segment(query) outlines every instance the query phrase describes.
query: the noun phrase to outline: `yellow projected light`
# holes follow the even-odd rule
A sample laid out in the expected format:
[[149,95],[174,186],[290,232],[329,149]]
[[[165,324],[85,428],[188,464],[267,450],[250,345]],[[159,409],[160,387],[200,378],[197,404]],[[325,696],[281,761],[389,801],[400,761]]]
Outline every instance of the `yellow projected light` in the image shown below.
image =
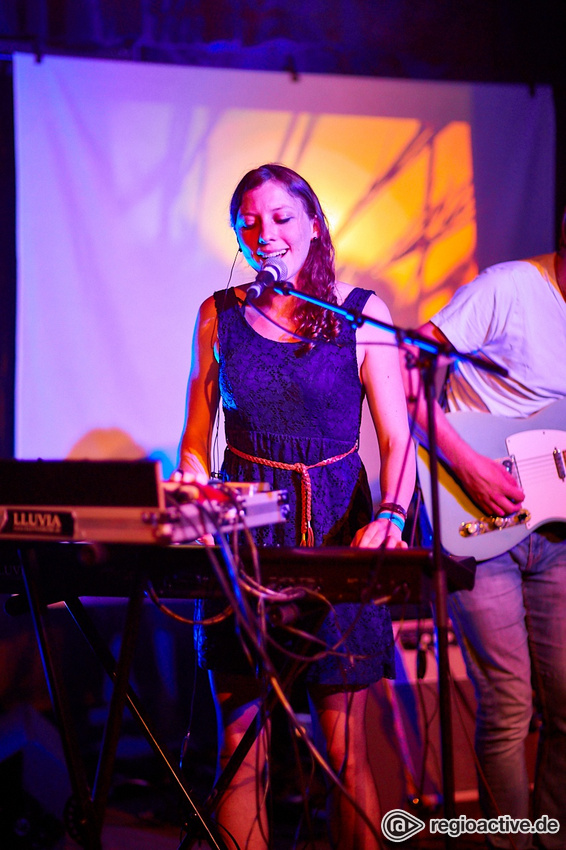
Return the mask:
[[[215,166],[201,171],[202,160],[198,157],[185,182],[183,207],[205,243],[228,264],[234,256],[234,239],[227,226],[227,207],[232,189],[247,170],[267,161],[279,161],[297,170],[313,185],[329,218],[337,254],[337,276],[344,281],[377,291],[390,306],[395,322],[410,328],[429,318],[432,312],[448,301],[454,289],[478,273],[474,254],[476,242],[475,209],[470,125],[460,120],[437,127],[412,119],[343,115],[324,115],[258,110],[228,110],[210,120],[201,115],[207,138],[197,133],[201,151],[206,147],[206,162]],[[250,270],[241,270],[245,280]]]

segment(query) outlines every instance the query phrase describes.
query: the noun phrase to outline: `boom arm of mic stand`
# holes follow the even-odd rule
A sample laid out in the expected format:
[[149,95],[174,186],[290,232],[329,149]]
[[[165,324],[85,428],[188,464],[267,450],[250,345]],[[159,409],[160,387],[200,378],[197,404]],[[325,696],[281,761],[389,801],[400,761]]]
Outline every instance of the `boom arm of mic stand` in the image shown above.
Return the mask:
[[281,295],[292,296],[331,311],[346,318],[356,329],[367,323],[393,334],[398,345],[412,345],[436,357],[443,355],[455,360],[461,360],[470,362],[482,369],[504,377],[509,373],[507,369],[472,353],[462,353],[449,344],[434,341],[415,330],[402,328],[392,324],[384,322],[361,312],[347,309],[340,305],[326,301],[296,289],[290,282],[278,282],[273,287],[274,291]]

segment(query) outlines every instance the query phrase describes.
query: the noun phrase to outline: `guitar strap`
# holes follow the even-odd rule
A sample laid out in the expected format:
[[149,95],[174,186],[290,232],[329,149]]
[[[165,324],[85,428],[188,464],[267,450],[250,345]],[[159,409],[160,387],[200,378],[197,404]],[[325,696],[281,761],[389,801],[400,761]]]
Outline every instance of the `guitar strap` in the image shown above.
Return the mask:
[[445,412],[447,409],[447,386],[450,375],[454,367],[454,362],[451,360],[445,370],[444,378],[442,382],[441,386],[437,387],[438,399],[438,403]]

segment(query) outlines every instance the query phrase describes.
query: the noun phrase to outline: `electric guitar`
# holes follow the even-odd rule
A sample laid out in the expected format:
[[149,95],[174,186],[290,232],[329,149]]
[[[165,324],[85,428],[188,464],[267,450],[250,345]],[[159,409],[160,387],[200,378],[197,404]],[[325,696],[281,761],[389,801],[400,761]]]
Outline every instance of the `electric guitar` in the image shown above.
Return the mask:
[[[548,522],[559,521],[566,522],[566,408],[566,399],[554,403],[526,419],[499,417],[486,413],[455,412],[447,414],[451,425],[476,451],[502,463],[516,478],[526,495],[520,509],[507,517],[486,516],[468,496],[456,478],[441,461],[438,465],[440,532],[441,545],[451,555],[472,557],[479,561],[494,557],[510,549],[538,527]],[[432,518],[429,452],[420,444],[417,449],[417,469],[425,506],[430,522]]]

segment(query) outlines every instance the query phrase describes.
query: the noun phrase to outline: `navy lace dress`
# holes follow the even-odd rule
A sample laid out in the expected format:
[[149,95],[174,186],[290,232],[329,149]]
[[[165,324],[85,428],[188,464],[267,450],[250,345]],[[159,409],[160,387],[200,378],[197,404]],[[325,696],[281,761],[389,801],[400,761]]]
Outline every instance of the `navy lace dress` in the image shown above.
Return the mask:
[[[219,382],[224,411],[227,442],[223,470],[229,481],[265,481],[288,493],[290,512],[288,521],[254,529],[253,534],[258,546],[300,546],[304,504],[301,489],[301,477],[297,472],[263,465],[245,459],[230,450],[231,446],[244,454],[287,464],[302,463],[308,466],[348,453],[343,459],[309,470],[312,487],[312,530],[315,546],[349,545],[356,531],[370,521],[373,509],[366,473],[356,449],[364,391],[358,375],[354,329],[344,320],[335,342],[318,342],[308,351],[302,342],[278,342],[267,339],[253,330],[246,320],[233,289],[215,294],[220,356]],[[332,655],[308,665],[306,680],[332,685],[362,686],[394,674],[394,647],[389,610],[383,606],[340,603],[328,614],[317,636],[333,647],[347,631],[346,652],[341,658]],[[196,644],[201,665],[209,669],[244,672],[246,661],[227,651],[235,643],[230,624],[196,628]],[[357,288],[350,292],[344,306],[361,312],[371,292]],[[201,616],[207,606],[200,605]]]

